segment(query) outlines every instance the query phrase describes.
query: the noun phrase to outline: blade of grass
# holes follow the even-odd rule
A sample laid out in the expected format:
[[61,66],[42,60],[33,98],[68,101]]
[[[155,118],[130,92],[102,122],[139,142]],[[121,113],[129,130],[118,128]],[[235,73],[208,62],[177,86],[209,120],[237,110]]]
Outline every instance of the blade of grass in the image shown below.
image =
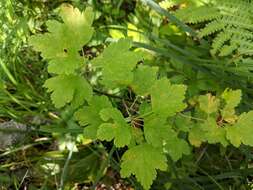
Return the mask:
[[44,143],[50,142],[52,140],[49,138],[45,138],[47,139],[43,139],[40,141],[38,141],[35,143],[28,144],[17,148],[11,149],[7,151],[3,152],[5,153],[0,154],[0,158],[8,155],[19,151],[21,150],[25,150],[34,146]]
[[164,16],[165,16],[170,19],[171,22],[176,24],[184,31],[190,34],[191,36],[196,37],[197,37],[197,35],[195,31],[184,23],[177,18],[166,10],[161,7],[155,2],[152,0],[140,0],[145,3],[150,7],[160,14]]
[[199,167],[198,167],[200,171],[206,175],[220,190],[224,190],[224,189],[217,181],[214,177],[210,175],[205,171],[201,168]]
[[73,143],[70,150],[69,149],[69,153],[64,165],[60,181],[60,185],[59,190],[64,190],[65,178],[66,180],[67,172],[68,168],[70,160],[71,160],[73,154],[74,144],[75,143]]
[[0,58],[0,65],[4,72],[12,83],[16,86],[17,85],[17,81],[15,79],[12,75],[8,68],[7,67],[5,63],[4,65],[4,63]]
[[98,175],[97,175],[94,183],[92,189],[95,189],[99,181],[103,176],[104,171],[105,169],[109,164],[112,158],[113,153],[115,152],[116,148],[117,147],[113,146],[110,151],[107,158],[103,164],[99,172],[98,171]]

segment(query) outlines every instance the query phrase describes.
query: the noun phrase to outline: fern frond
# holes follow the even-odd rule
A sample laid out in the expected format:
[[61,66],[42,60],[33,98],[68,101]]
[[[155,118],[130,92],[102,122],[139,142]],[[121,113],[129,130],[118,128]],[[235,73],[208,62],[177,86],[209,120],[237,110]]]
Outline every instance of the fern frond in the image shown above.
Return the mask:
[[232,54],[232,52],[236,50],[238,46],[236,44],[233,44],[229,45],[224,45],[220,50],[220,51],[219,55],[222,56],[226,56]]
[[213,38],[211,54],[219,54],[219,56],[227,56],[236,52],[242,55],[253,55],[253,1],[245,0],[214,0],[208,4],[198,8],[194,7],[189,7],[182,9],[175,13],[176,15],[187,23],[195,24],[198,23],[205,23],[204,28],[200,29],[199,34],[200,37],[203,37],[215,34],[217,36]]
[[238,38],[251,39],[252,39],[253,35],[253,32],[250,31],[245,29],[239,28],[234,29],[236,28],[231,28],[228,30],[223,32],[225,32],[230,33],[238,37]]
[[221,49],[224,44],[231,39],[232,34],[228,32],[222,32],[218,34],[213,40],[211,53],[214,54],[216,54],[217,53],[219,49]]
[[226,24],[222,22],[218,22],[217,20],[213,20],[213,21],[209,23],[200,31],[199,36],[202,37],[210,35],[216,32],[224,29],[226,25]]
[[237,38],[237,43],[241,45],[240,46],[238,50],[238,51],[240,54],[252,56],[253,54],[253,41],[251,40],[252,41],[244,39],[238,40]]
[[217,8],[213,7],[205,6],[207,7],[195,7],[193,8],[189,7],[184,9],[180,9],[176,12],[175,16],[183,20],[184,22],[192,24],[196,24],[202,22],[209,21],[214,19],[220,17],[219,12],[219,11]]
[[243,14],[247,14],[251,12],[252,12],[252,4],[247,0],[218,0],[214,1],[214,6],[218,8],[223,15],[225,15],[227,13],[234,13],[234,14],[238,13]]
[[216,20],[217,22],[222,23],[226,26],[233,27],[237,27],[241,29],[253,29],[253,25],[251,19],[247,17],[231,16],[223,16],[220,20]]

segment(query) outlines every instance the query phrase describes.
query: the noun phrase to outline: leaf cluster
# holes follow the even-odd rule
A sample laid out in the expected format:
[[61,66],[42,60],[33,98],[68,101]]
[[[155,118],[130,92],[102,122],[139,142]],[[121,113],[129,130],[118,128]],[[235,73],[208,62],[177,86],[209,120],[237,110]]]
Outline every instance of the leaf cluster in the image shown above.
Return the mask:
[[[150,189],[153,182],[156,178],[158,170],[168,171],[171,166],[169,160],[176,162],[186,155],[191,155],[193,147],[199,147],[202,143],[215,144],[219,143],[225,147],[231,145],[238,147],[242,145],[253,146],[253,142],[251,137],[253,120],[252,111],[241,113],[236,110],[241,100],[242,94],[240,90],[227,89],[219,94],[199,94],[194,97],[187,96],[188,88],[186,84],[172,82],[166,75],[161,75],[161,67],[153,66],[145,59],[145,54],[139,49],[134,49],[132,40],[128,38],[120,39],[107,45],[99,55],[90,59],[85,58],[83,50],[91,41],[95,31],[92,25],[94,17],[94,12],[89,6],[82,13],[79,9],[66,5],[61,8],[60,16],[63,22],[52,20],[47,22],[47,33],[37,34],[30,38],[30,43],[36,51],[41,52],[42,58],[48,62],[48,71],[52,76],[43,84],[50,94],[53,103],[57,109],[73,109],[73,118],[83,129],[83,137],[92,141],[110,142],[118,149],[124,150],[120,162],[120,173],[123,178],[134,176],[140,182],[144,189]],[[235,20],[229,19],[225,16],[219,16],[221,9],[228,6],[225,2],[214,8],[197,8],[190,22],[194,23],[210,21],[223,32],[236,30],[240,27],[234,24]],[[217,31],[216,29],[207,32],[209,25],[200,32],[204,36]],[[179,16],[186,19],[186,13],[177,12]],[[124,93],[129,93],[133,96],[126,100]],[[125,105],[125,101],[130,102],[130,106]],[[238,42],[236,48],[242,48]],[[233,39],[229,43],[234,44]],[[127,107],[124,110],[121,105]],[[209,13],[205,16],[203,12]],[[248,30],[248,26],[243,29]]]

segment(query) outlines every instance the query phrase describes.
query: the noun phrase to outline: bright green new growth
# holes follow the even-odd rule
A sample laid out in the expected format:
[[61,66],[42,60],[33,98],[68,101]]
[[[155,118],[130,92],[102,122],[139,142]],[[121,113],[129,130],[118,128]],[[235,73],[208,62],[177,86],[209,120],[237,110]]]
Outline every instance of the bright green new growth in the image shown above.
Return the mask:
[[120,39],[118,42],[110,44],[103,52],[100,56],[92,61],[94,67],[101,68],[102,71],[102,75],[101,84],[105,85],[108,88],[114,88],[122,86],[126,86],[132,83],[133,79],[133,71],[138,61],[142,60],[142,57],[140,53],[136,52],[129,51],[129,48],[131,48],[131,41],[128,39]]
[[215,120],[215,118],[209,118],[202,124],[201,125],[202,130],[203,128],[203,133],[200,135],[204,136],[205,140],[209,143],[212,144],[221,143],[225,148],[228,144],[228,142],[226,138],[226,132],[224,127],[218,126]]
[[249,111],[251,112],[241,114],[239,117],[238,121],[232,126],[228,126],[226,129],[227,134],[227,138],[235,147],[239,147],[242,144],[253,146],[253,140],[252,136],[253,132],[253,111]]
[[74,107],[81,106],[84,102],[84,100],[89,101],[92,97],[92,89],[88,82],[82,77],[81,76],[71,75],[61,75],[54,77],[47,80],[44,85],[47,89],[48,87],[48,92],[52,92],[51,97],[52,100],[56,108],[60,108],[71,102]]
[[93,13],[91,8],[88,8],[82,13],[77,9],[70,6],[63,6],[61,9],[60,15],[63,21],[63,23],[56,21],[48,21],[47,26],[48,32],[44,34],[40,34],[32,36],[29,41],[36,51],[40,51],[43,58],[49,60],[48,70],[50,73],[61,74],[72,74],[77,69],[84,63],[84,59],[80,55],[79,51],[81,51],[83,46],[88,43],[91,38],[93,33],[93,29],[91,26],[93,19]]
[[207,142],[210,144],[215,144],[219,143],[225,147],[229,144],[226,135],[226,128],[223,126],[221,126],[217,125],[215,118],[211,117],[201,122],[200,122],[192,126],[192,128],[190,129],[188,138],[190,143],[194,146],[199,147],[203,142]]
[[229,89],[225,90],[223,94],[222,93],[222,97],[225,101],[225,106],[222,110],[221,112],[223,119],[229,123],[234,123],[237,118],[237,116],[235,114],[235,106],[236,108],[239,104],[241,100],[241,90],[234,90],[236,91],[228,90]]
[[210,114],[216,112],[217,112],[219,105],[219,99],[216,99],[216,97],[211,95],[212,94],[206,94],[208,95],[203,95],[199,96],[198,101],[199,101],[199,105],[200,109],[208,114]]
[[242,96],[241,90],[235,90],[227,89],[223,92],[222,97],[226,102],[225,110],[226,109],[233,109],[238,106],[241,100],[241,96]]
[[158,169],[164,171],[167,169],[167,160],[165,155],[163,155],[161,150],[153,147],[151,145],[147,144],[142,144],[129,149],[124,154],[122,158],[121,170],[120,172],[122,177],[130,177],[131,174],[134,174],[139,182],[143,185],[144,189],[146,190],[150,189],[152,182],[156,177],[157,171],[156,173],[156,169]]
[[[221,94],[221,98],[209,95],[199,96],[200,104],[204,104],[198,108],[207,113],[215,113],[208,117],[204,119],[193,125],[189,132],[189,140],[192,145],[196,146],[200,146],[202,142],[207,142],[211,144],[221,143],[225,148],[230,142],[233,146],[238,147],[243,144],[246,145],[253,146],[252,134],[253,132],[253,112],[243,113],[241,115],[237,115],[235,109],[239,105],[241,98],[241,90],[233,90],[227,89]],[[218,104],[218,102],[222,102],[223,99],[223,104]],[[203,105],[206,104],[206,107]]]

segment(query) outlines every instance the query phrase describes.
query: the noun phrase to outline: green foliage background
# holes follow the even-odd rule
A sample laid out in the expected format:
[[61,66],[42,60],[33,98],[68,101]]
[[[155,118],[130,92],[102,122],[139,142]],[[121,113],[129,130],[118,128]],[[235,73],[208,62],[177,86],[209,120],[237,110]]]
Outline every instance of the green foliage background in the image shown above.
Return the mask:
[[1,123],[12,119],[27,125],[26,140],[0,151],[0,188],[5,189],[98,189],[105,185],[107,189],[121,185],[121,189],[235,189],[251,189],[252,183],[253,110],[252,105],[252,73],[251,69],[252,55],[252,2],[245,0],[202,0],[168,0],[156,1],[148,0],[136,1],[132,0],[70,1],[12,1],[0,2],[1,45],[0,58],[0,99],[1,103],[0,112]]

